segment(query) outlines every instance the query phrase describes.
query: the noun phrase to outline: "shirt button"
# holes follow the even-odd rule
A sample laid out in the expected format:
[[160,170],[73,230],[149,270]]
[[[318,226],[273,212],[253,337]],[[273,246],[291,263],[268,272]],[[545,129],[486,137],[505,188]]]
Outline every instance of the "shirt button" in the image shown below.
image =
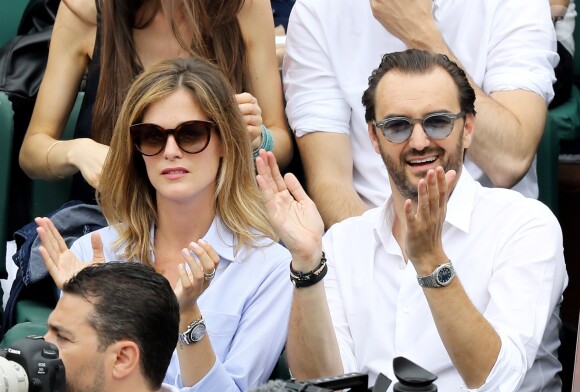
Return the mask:
[[401,263],[399,267],[401,270],[404,270],[406,266],[404,263]]
[[403,312],[407,314],[411,313],[410,312],[410,308],[407,306],[406,305],[403,309]]

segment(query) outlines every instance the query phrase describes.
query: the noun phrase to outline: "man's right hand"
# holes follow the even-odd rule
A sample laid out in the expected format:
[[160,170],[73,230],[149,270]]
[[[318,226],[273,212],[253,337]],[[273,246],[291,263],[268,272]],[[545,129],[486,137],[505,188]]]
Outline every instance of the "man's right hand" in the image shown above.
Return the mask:
[[374,17],[393,35],[403,41],[409,47],[413,47],[410,41],[427,28],[436,28],[435,22],[432,9],[433,5],[433,0],[369,0]]
[[282,177],[273,153],[260,150],[260,156],[256,159],[257,181],[263,197],[270,223],[292,255],[294,268],[302,272],[311,271],[319,263],[322,252],[321,240],[324,230],[324,225],[321,217],[314,203],[308,196],[294,175],[289,173]]

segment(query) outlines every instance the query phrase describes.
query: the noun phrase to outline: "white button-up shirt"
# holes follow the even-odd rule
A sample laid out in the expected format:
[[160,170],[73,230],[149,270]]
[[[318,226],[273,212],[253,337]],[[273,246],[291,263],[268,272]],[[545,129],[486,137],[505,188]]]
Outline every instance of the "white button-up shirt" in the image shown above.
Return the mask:
[[[369,137],[361,98],[373,70],[379,66],[383,54],[407,49],[403,42],[389,33],[373,16],[368,0],[298,0],[293,8],[289,23],[283,68],[283,79],[286,98],[286,113],[291,127],[298,137],[316,131],[342,133],[350,136],[354,163],[352,184],[363,200],[371,206],[380,206],[391,192],[384,164],[374,150]],[[493,92],[520,89],[536,92],[548,102],[553,98],[554,67],[557,63],[556,38],[547,0],[435,0],[433,7],[435,20],[446,43],[475,83],[488,94]],[[538,191],[535,161],[526,176],[513,188],[526,196],[537,198]],[[492,186],[491,181],[468,156],[465,163],[470,174],[484,186]]]
[[[559,306],[567,280],[564,262],[561,230],[556,219],[545,205],[511,190],[485,188],[475,182],[464,169],[449,201],[442,236],[444,250],[453,263],[457,276],[474,305],[485,317],[501,338],[501,349],[497,361],[481,391],[561,391],[561,381],[555,376],[560,368],[557,353],[559,342]],[[328,258],[329,271],[324,281],[331,314],[346,372],[359,371],[370,374],[370,385],[374,384],[379,371],[395,381],[392,367],[393,358],[402,355],[438,376],[436,383],[440,391],[450,392],[467,389],[452,362],[439,336],[429,307],[412,263],[404,261],[400,247],[392,234],[394,208],[390,197],[384,206],[367,211],[364,215],[348,219],[332,226],[323,239],[323,247]]]

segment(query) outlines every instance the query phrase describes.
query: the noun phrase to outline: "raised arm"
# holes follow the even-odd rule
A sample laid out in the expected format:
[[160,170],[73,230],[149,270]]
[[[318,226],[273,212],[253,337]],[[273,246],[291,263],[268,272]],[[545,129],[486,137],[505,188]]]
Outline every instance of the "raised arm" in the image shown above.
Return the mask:
[[[191,242],[190,247],[182,250],[184,261],[179,267],[180,278],[175,288],[175,292],[180,306],[180,333],[185,332],[189,324],[203,317],[197,304],[197,300],[210,284],[220,259],[218,255],[208,242],[201,240],[197,242]],[[214,364],[216,357],[208,335],[199,341],[188,345],[179,343],[177,349],[183,384],[187,386],[193,386],[209,372]],[[198,263],[192,254],[195,254],[199,261]]]
[[[498,357],[501,345],[500,338],[491,325],[478,310],[467,295],[460,281],[460,277],[456,277],[448,286],[435,288],[422,288],[427,300],[441,339],[452,361],[468,388],[478,388],[484,384]],[[445,219],[450,185],[455,181],[455,171],[450,171],[446,174],[441,166],[435,171],[429,170],[425,179],[421,179],[418,184],[418,202],[415,209],[410,199],[404,203],[405,219],[405,240],[407,256],[414,266],[419,276],[430,275],[438,265],[445,263],[449,260],[442,246],[442,229]]]
[[[270,222],[292,255],[292,266],[294,270],[305,273],[314,270],[321,260],[323,223],[314,203],[303,190],[295,176],[291,174],[282,177],[273,155],[262,150],[256,161],[256,165],[258,173],[257,180],[261,190]],[[323,285],[321,281],[309,287],[295,288],[291,310],[287,343],[286,347],[289,365],[294,377],[304,379],[331,375],[342,374],[343,368]]]
[[[516,88],[500,89],[506,91],[494,91],[495,86],[491,86],[491,93],[487,94],[475,83],[469,79],[476,92],[477,131],[468,154],[490,179],[495,186],[509,188],[515,185],[527,172],[532,162],[544,129],[547,110],[546,97],[528,89]],[[521,7],[525,8],[525,16],[519,17],[517,21],[511,20],[508,12],[502,15],[502,9],[493,14],[499,19],[494,21],[495,31],[489,46],[488,73],[501,72],[503,66],[521,66],[521,72],[526,79],[529,75],[527,67],[531,64],[539,69],[537,79],[527,85],[544,89],[543,81],[551,74],[550,51],[556,51],[550,38],[548,4],[534,4],[522,2]],[[371,5],[375,18],[391,33],[400,39],[410,48],[424,49],[444,54],[460,64],[454,53],[448,46],[440,32],[433,16],[431,0],[402,1],[370,0]],[[514,76],[509,73],[503,76],[508,79]],[[529,14],[529,20],[524,20]]]
[[259,147],[261,142],[261,123],[265,125],[272,134],[274,141],[274,153],[281,167],[286,167],[292,158],[293,152],[291,135],[287,127],[283,104],[282,87],[276,54],[274,26],[271,5],[268,0],[246,0],[239,13],[238,18],[247,50],[248,74],[251,85],[249,93],[253,95],[257,101],[250,113],[257,118],[252,122],[251,118],[246,118],[252,141],[253,148]]
[[81,81],[94,47],[96,32],[96,13],[95,2],[90,0],[67,0],[61,2],[57,14],[51,39],[48,61],[31,120],[20,151],[19,159],[20,165],[28,176],[48,180],[56,180],[72,175],[80,170],[87,181],[93,186],[97,185],[103,163],[109,147],[98,144],[90,139],[78,139],[57,143],[60,139],[78,92]]

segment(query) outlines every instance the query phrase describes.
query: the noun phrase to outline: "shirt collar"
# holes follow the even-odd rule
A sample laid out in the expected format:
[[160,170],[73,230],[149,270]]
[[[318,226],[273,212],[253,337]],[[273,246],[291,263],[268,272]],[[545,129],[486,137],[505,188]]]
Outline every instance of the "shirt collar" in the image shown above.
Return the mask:
[[433,0],[432,11],[435,21],[439,21],[440,12],[441,6],[441,0]]
[[[208,231],[203,237],[204,240],[209,243],[220,256],[221,260],[226,260],[231,262],[235,261],[235,256],[234,252],[235,244],[235,240],[233,232],[225,225],[219,214],[216,214]],[[152,224],[150,231],[151,244],[150,245],[151,258],[154,262],[154,257],[153,246],[154,242],[155,226]]]

